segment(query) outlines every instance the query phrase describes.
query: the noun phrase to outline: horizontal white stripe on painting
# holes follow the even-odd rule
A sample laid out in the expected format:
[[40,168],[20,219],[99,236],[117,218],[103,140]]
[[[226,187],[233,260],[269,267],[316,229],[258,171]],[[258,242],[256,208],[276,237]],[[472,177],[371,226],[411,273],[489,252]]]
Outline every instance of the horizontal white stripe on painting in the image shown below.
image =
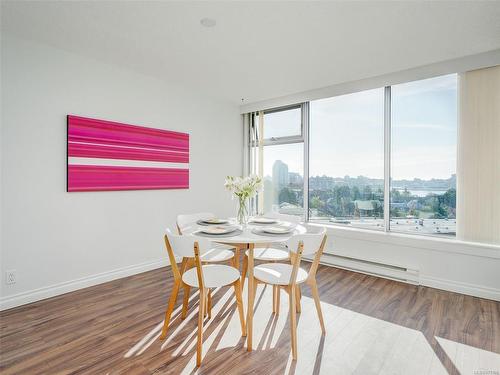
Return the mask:
[[138,150],[138,149],[142,150],[155,151],[157,152],[172,153],[186,154],[188,153],[187,149],[186,151],[177,150],[173,149],[163,149],[147,147],[139,146],[130,146],[115,144],[106,144],[98,143],[84,142],[68,141],[69,144],[75,144],[90,145],[102,147],[117,148],[129,149]]
[[179,163],[165,162],[147,161],[131,160],[109,159],[96,158],[74,157],[68,157],[68,165],[97,165],[114,166],[137,167],[144,167],[167,168],[173,168],[188,169],[190,164],[186,163]]

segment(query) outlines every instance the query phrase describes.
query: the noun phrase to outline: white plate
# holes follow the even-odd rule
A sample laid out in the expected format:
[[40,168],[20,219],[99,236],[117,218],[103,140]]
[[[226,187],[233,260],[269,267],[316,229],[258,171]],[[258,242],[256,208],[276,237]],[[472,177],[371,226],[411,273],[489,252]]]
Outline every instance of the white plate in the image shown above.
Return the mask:
[[263,224],[274,224],[278,222],[276,221],[278,220],[269,218],[261,217],[255,217],[257,218],[252,218],[250,222],[252,223]]
[[212,218],[208,219],[202,220],[203,223],[212,224],[224,224],[228,223],[228,220],[216,218]]
[[264,232],[265,232],[273,234],[287,234],[293,231],[295,229],[292,227],[277,226],[273,226],[271,227],[266,227],[261,230]]
[[237,228],[238,227],[230,226],[214,226],[210,227],[204,228],[200,230],[202,233],[217,235],[230,233],[236,230]]

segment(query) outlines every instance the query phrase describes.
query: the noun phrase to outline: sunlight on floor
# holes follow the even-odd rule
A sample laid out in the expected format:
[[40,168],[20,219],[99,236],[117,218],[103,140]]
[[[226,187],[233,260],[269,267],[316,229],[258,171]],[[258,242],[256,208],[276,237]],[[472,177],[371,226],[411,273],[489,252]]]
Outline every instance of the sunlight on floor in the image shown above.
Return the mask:
[[128,358],[134,355],[140,355],[159,337],[161,333],[161,329],[163,325],[163,322],[161,322],[140,341],[127,352],[124,357]]
[[[428,342],[421,332],[322,302],[322,307],[328,334],[322,336],[313,299],[303,295],[302,302],[302,313],[298,315],[298,349],[299,357],[296,362],[292,361],[290,353],[288,306],[288,295],[282,291],[280,315],[272,315],[272,288],[260,285],[257,290],[254,320],[254,360],[259,361],[259,355],[267,355],[267,351],[275,351],[272,355],[283,357],[283,363],[287,362],[284,373],[347,374],[447,374],[446,370]],[[240,324],[232,289],[213,291],[213,298],[218,301],[213,307],[211,319],[205,319],[203,353],[204,358],[218,351],[231,349],[245,342],[246,351],[246,342],[241,336]],[[160,351],[164,351],[172,340],[179,340],[180,344],[167,356],[186,357],[187,362],[182,373],[187,374],[196,373],[195,358],[198,307],[197,303],[198,293],[194,292],[190,300],[190,309],[185,320],[180,319],[180,305],[174,312],[167,339],[161,345]],[[499,355],[440,338],[436,339],[456,366],[463,373],[472,373],[473,370],[498,368]],[[159,336],[163,324],[159,324],[132,348],[128,351],[125,357],[143,354]],[[192,329],[186,337],[175,338],[188,324]],[[247,302],[246,287],[243,298]]]
[[439,337],[435,337],[439,344],[441,346],[460,373],[465,374],[500,374],[500,354],[484,350],[467,345],[459,343]]
[[[163,325],[163,321],[157,325],[124,355],[125,359],[131,357],[134,355],[140,355],[158,339],[161,333]],[[180,313],[182,309],[182,304],[173,311],[170,322],[170,330],[175,330],[171,337],[169,336],[165,342],[164,346],[175,336],[175,332],[179,332],[193,314],[192,310],[191,313],[182,324],[176,324],[180,319]],[[195,291],[190,297],[189,301],[192,303],[197,300],[199,291]]]

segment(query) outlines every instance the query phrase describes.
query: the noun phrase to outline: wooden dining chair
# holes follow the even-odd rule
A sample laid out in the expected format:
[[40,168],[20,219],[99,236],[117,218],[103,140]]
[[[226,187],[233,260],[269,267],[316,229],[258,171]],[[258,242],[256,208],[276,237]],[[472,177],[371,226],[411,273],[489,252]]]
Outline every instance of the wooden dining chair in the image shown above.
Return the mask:
[[207,212],[198,212],[200,213],[186,214],[181,214],[177,216],[176,224],[178,233],[181,234],[183,230],[189,229],[190,226],[196,227],[196,222],[200,220],[204,220],[216,217],[213,213]]
[[[290,253],[286,246],[277,244],[272,244],[274,245],[258,248],[254,248],[254,261],[274,262],[287,261],[290,259]],[[299,224],[301,220],[300,216],[276,213],[278,212],[269,212],[264,215],[264,217],[287,222],[294,224]],[[244,287],[245,280],[248,269],[248,249],[245,253],[243,260],[242,273],[242,287]],[[273,295],[277,292],[273,287]]]
[[[293,360],[297,360],[297,344],[296,317],[297,309],[296,305],[300,303],[300,286],[304,283],[308,285],[311,289],[317,312],[322,332],[326,334],[316,279],[316,274],[320,259],[323,252],[327,237],[325,228],[307,226],[309,233],[303,234],[295,235],[285,242],[291,254],[291,264],[281,263],[267,263],[254,267],[254,282],[272,285],[277,288],[277,293],[273,293],[273,311],[277,312],[279,308],[281,288],[289,294],[289,304],[291,335],[291,343]],[[299,266],[303,255],[314,255],[314,259],[308,272]]]
[[[235,254],[233,253],[234,247],[229,246],[220,244],[215,244],[210,252],[203,254],[202,259],[201,258],[202,263],[222,263],[227,261],[232,265]],[[200,220],[210,219],[215,217],[214,213],[205,212],[200,213],[188,214],[182,214],[177,216],[176,222],[178,234],[182,234],[186,232],[186,230],[196,228],[196,222]]]
[[[234,247],[218,244],[213,244],[211,249],[202,254],[201,258],[202,264],[223,263],[228,262],[229,265],[235,265],[235,258]],[[178,234],[180,235],[187,231],[197,228],[196,222],[200,220],[215,218],[215,214],[208,212],[199,212],[201,213],[187,214],[182,214],[177,216],[176,225]],[[194,267],[194,258],[192,257],[183,257],[181,262],[180,273],[181,277],[185,271]],[[186,285],[184,287],[184,298],[183,307],[181,315],[181,319],[185,319],[187,315],[187,309],[189,301],[190,291],[190,286]]]
[[[211,296],[211,289],[231,285],[233,286],[241,325],[242,336],[246,336],[246,329],[243,309],[240,278],[240,272],[232,266],[219,264],[202,264],[203,254],[210,251],[213,247],[211,240],[185,235],[181,235],[173,234],[168,228],[164,238],[172,269],[174,280],[174,284],[165,315],[164,323],[160,339],[164,339],[168,329],[172,312],[175,306],[179,289],[186,286],[199,288],[199,305],[198,328],[197,355],[197,366],[201,365],[202,352],[203,330],[203,321],[205,316],[211,317],[211,309],[212,305]],[[187,270],[181,275],[175,260],[175,255],[190,258],[194,258],[195,267]]]

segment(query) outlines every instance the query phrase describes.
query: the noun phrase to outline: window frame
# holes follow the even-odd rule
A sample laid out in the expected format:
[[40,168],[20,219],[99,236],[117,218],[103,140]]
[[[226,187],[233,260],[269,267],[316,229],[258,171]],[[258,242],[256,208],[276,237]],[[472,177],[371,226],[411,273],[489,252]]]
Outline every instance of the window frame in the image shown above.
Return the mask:
[[[458,89],[458,73],[448,73],[435,76],[421,78],[415,80],[395,83],[390,86],[386,86],[389,90],[389,105],[388,120],[389,132],[386,140],[384,137],[384,142],[388,143],[388,150],[385,155],[388,159],[387,163],[388,163],[390,169],[388,183],[389,184],[388,197],[384,195],[384,199],[388,199],[389,209],[386,216],[384,211],[384,222],[387,217],[388,225],[386,232],[389,232],[393,234],[397,234],[421,237],[426,238],[435,238],[442,239],[457,240],[457,233],[452,237],[444,237],[436,233],[420,233],[410,232],[402,230],[398,230],[396,226],[392,230],[390,223],[392,218],[390,209],[392,186],[392,148],[393,144],[392,129],[393,124],[392,121],[392,105],[393,99],[392,90],[394,86],[410,83],[417,82],[453,75],[456,77],[457,87],[457,101],[459,96]],[[457,111],[456,116],[457,120],[456,125],[458,134],[458,126],[459,108],[457,104]],[[456,158],[455,171],[455,175],[458,168],[458,158]],[[458,142],[455,146],[455,152],[457,152]],[[455,184],[455,190],[458,188]],[[455,216],[455,222],[458,220]],[[398,220],[397,216],[394,220]]]
[[[274,108],[262,111],[263,117],[267,114],[282,112],[295,109],[300,109],[301,113],[300,134],[289,136],[278,137],[264,138],[262,140],[262,145],[264,146],[284,144],[298,143],[305,142],[304,131],[304,121],[303,108],[306,103],[300,103],[291,105]],[[265,121],[264,126],[265,128]]]
[[[264,118],[265,114],[287,111],[287,110],[300,109],[301,113],[300,134],[291,136],[264,138],[253,141],[249,141],[249,147],[248,152],[251,153],[253,148],[270,146],[302,143],[303,145],[303,176],[307,176],[304,173],[308,173],[309,167],[308,161],[309,153],[308,131],[309,125],[309,102],[302,102],[304,103],[293,104],[255,112],[251,114],[252,118],[252,123],[262,115],[263,126],[265,126]],[[304,197],[303,201],[304,219],[307,223],[309,220],[309,193],[308,189],[309,185],[309,179],[304,177],[303,180],[303,193]],[[258,200],[263,199],[263,198],[260,194]],[[261,133],[264,133],[263,128]]]
[[[385,192],[385,176],[386,172],[385,157],[385,148],[386,140],[385,136],[386,128],[386,116],[387,118],[386,105],[387,93],[386,91],[388,87],[385,87],[378,87],[344,93],[325,98],[313,99],[316,100],[329,99],[341,96],[354,94],[366,91],[370,91],[380,89],[384,89],[383,96],[384,96],[383,111],[383,119],[382,128],[384,147],[383,146],[384,158],[383,157],[384,165],[384,196],[384,212],[383,221],[384,225],[381,229],[369,228],[361,228],[353,226],[336,224],[332,222],[327,224],[340,228],[347,228],[357,230],[367,230],[385,233],[385,203],[386,199]],[[307,178],[303,178],[309,183],[309,157],[310,141],[309,137],[310,119],[308,116],[307,122],[307,137],[305,143],[307,143],[308,152],[307,159]],[[309,185],[307,191],[308,195],[307,204],[307,222],[309,223],[320,224],[317,222],[310,222],[309,200]],[[309,117],[309,103],[314,100],[306,102],[308,110],[308,115]],[[390,107],[389,109],[388,115],[390,124]],[[304,168],[304,173],[306,173],[306,168]],[[305,160],[304,161],[304,165],[306,165]],[[390,85],[389,90],[390,92]]]
[[[430,233],[411,233],[391,230],[390,222],[391,218],[390,213],[392,172],[391,174],[392,146],[392,85],[387,85],[383,87],[375,87],[363,89],[331,96],[332,97],[361,92],[367,90],[379,89],[384,88],[384,120],[383,124],[384,158],[384,194],[383,229],[361,228],[344,226],[333,223],[327,224],[330,226],[358,231],[366,231],[382,233],[393,233],[426,238],[434,238],[445,239],[453,241],[457,240],[456,234],[451,238],[443,238],[442,236]],[[309,204],[309,173],[310,141],[309,137],[310,127],[310,117],[309,113],[310,101],[306,101],[301,103],[277,107],[253,113],[266,114],[301,108],[301,134],[299,135],[280,137],[273,137],[266,139],[262,139],[262,147],[266,146],[299,143],[303,143],[303,152],[304,208],[304,219],[308,224],[310,219]],[[455,73],[446,74],[423,78],[409,82],[424,80],[430,78],[435,78]],[[248,152],[257,145],[251,143]],[[404,82],[393,83],[399,84]]]

